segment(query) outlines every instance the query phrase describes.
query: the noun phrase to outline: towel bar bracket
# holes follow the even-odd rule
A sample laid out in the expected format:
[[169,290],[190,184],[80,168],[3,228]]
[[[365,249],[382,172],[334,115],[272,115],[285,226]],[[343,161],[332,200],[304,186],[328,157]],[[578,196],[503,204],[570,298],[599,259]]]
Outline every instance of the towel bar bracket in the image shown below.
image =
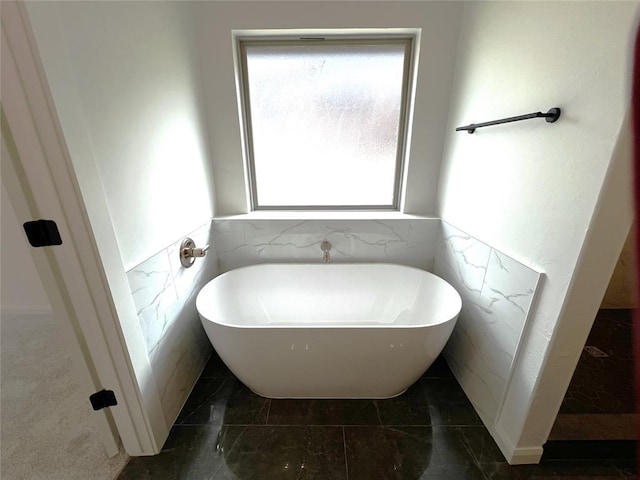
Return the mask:
[[556,122],[559,118],[561,114],[561,109],[557,107],[553,107],[555,108],[551,108],[544,116],[547,123],[552,123]]

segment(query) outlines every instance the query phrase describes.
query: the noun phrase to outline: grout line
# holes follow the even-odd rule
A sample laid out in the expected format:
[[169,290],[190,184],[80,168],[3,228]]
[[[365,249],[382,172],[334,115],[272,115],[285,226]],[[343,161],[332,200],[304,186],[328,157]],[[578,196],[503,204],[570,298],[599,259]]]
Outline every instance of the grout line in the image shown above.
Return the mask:
[[379,408],[378,402],[375,399],[374,401],[374,405],[375,405],[378,417],[379,425],[382,425],[382,421]]
[[[345,427],[372,428],[379,428],[381,425],[344,425],[324,424],[302,423],[284,423],[282,424],[274,423],[267,425],[260,423],[239,424],[233,423],[227,423],[223,424],[232,427],[240,426],[247,427],[260,427],[293,428],[291,427],[300,428],[341,428]],[[209,425],[211,424],[206,423],[205,423],[199,425]],[[198,425],[197,423],[192,425]]]
[[[338,425],[330,424],[332,425],[320,424],[274,424],[252,423],[223,423],[182,423],[172,425],[177,427],[188,426],[199,426],[203,427],[220,426],[247,427],[256,427],[295,428],[343,428],[345,425]],[[379,428],[381,425],[348,425],[348,427],[369,428]]]
[[265,424],[265,425],[269,425],[269,419],[271,406],[273,402],[273,400],[271,399],[269,399],[269,403],[266,417]]
[[[209,405],[211,400],[225,387],[226,383],[226,379],[222,379],[222,380],[219,386],[203,400],[197,405],[191,408],[191,410],[187,413],[185,413],[185,418],[179,423],[181,424],[190,418],[201,408],[206,405]],[[178,424],[177,418],[173,425]],[[181,411],[178,418],[182,415],[182,409]],[[200,380],[198,378],[196,385]],[[184,407],[183,405],[183,410],[186,405],[186,402]],[[190,394],[188,398],[192,395]]]
[[[303,424],[283,425],[271,424],[241,423],[243,424],[227,423],[187,423],[175,424],[171,427],[257,427],[262,428],[266,427],[273,428],[331,428],[329,429],[343,428],[343,425],[315,425]],[[376,425],[368,426],[358,426],[356,427],[380,427]]]
[[218,425],[231,426],[252,426],[259,427],[263,426],[276,427],[310,427],[319,428],[323,427],[332,428],[342,428],[346,427],[361,428],[432,428],[454,429],[458,428],[467,429],[487,428],[482,425],[468,424],[402,424],[394,423],[381,425],[377,424],[310,424],[306,423],[296,424],[289,424],[247,423],[238,424],[221,422],[223,423],[177,423],[173,426],[214,426]]
[[346,427],[342,426],[343,440],[344,454],[345,462],[346,480],[348,480],[349,479],[348,466],[347,452],[346,443],[346,439],[345,428]]

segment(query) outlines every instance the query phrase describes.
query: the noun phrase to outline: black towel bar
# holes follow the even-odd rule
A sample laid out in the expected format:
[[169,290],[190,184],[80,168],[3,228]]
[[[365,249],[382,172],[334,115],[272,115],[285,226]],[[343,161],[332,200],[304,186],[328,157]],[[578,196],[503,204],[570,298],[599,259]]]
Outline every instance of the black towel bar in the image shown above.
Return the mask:
[[524,115],[505,118],[476,124],[472,124],[456,128],[456,131],[461,131],[466,130],[470,134],[474,133],[477,128],[502,124],[535,118],[545,118],[548,123],[555,123],[559,118],[562,110],[556,106],[545,113],[540,112],[536,112]]

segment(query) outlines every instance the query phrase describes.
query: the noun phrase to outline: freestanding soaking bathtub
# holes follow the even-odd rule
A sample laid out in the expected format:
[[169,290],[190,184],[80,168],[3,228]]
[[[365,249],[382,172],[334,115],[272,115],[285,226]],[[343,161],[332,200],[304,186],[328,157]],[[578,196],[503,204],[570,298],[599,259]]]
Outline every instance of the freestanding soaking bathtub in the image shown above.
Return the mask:
[[444,347],[454,327],[461,308],[460,295],[446,282],[433,274],[411,267],[373,264],[263,264],[232,270],[211,280],[197,295],[197,309],[206,332],[215,349],[232,372],[255,393],[269,398],[389,398],[403,393],[432,363]]

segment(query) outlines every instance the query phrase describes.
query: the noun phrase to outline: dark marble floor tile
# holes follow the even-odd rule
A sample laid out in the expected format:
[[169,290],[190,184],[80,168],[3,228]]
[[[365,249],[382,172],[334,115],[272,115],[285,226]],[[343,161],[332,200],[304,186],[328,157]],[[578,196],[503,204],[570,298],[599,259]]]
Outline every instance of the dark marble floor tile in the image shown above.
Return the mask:
[[461,437],[464,443],[475,459],[477,463],[498,462],[505,462],[505,458],[492,437],[484,426],[470,426],[466,427],[458,427],[456,431]]
[[163,449],[158,455],[143,457],[132,457],[118,478],[120,480],[201,480],[213,478],[223,480],[236,478],[226,467],[223,455],[218,446],[222,426],[179,426],[173,428]]
[[490,463],[480,464],[485,475],[488,480],[560,480],[564,479],[571,480],[620,480],[626,478],[613,466],[604,462],[551,462],[538,465],[517,465],[511,466],[504,462],[496,463]]
[[[490,463],[483,463],[480,466],[487,480],[540,480],[545,477],[537,476],[537,465],[522,465],[512,466],[505,462],[492,462]],[[554,477],[547,477],[548,480],[554,479]]]
[[276,427],[272,426],[256,427],[246,427],[230,426],[224,428],[224,432],[220,440],[220,445],[227,468],[236,475],[232,478],[270,480],[306,479],[321,480],[339,480],[347,478],[345,463],[343,432],[341,427]]
[[357,400],[293,399],[289,400],[283,399],[272,399],[267,423],[271,425],[378,425],[380,424],[376,400]]
[[431,413],[432,405],[430,405],[426,397],[422,382],[418,381],[400,396],[389,399],[377,400],[381,423],[383,425],[403,425],[428,426],[432,425]]
[[615,461],[611,462],[612,466],[620,473],[621,477],[625,480],[629,480],[638,478],[637,465],[635,459],[630,461]]
[[200,378],[194,387],[180,413],[175,423],[178,424],[184,424],[188,419],[190,423],[197,423],[201,424],[208,423],[213,423],[211,418],[217,418],[221,421],[215,422],[222,425],[221,416],[214,408],[210,408],[205,414],[204,410],[208,408],[223,396],[223,388],[226,379],[222,378]]
[[334,480],[346,479],[346,473],[342,427],[276,427],[254,426],[245,427],[235,426],[179,426],[173,428],[167,443],[159,455],[152,457],[133,457],[120,476],[119,480],[218,480],[245,479],[276,480],[301,479]]
[[482,422],[476,412],[471,403],[456,380],[452,379],[425,379],[421,380],[425,392],[425,396],[431,407],[431,417],[433,425],[482,425]]
[[446,361],[441,354],[425,372],[422,376],[422,378],[453,378],[453,374],[450,369]]
[[406,480],[435,479],[440,480],[449,479],[484,480],[482,473],[473,460],[454,428],[444,427],[344,427],[349,480],[382,480],[401,479]]
[[595,357],[583,351],[560,409],[560,413],[568,414],[591,413],[635,413],[635,403],[633,380],[632,314],[632,310],[599,310],[585,345],[596,347],[607,355],[606,357]]
[[214,350],[200,377],[201,378],[226,377],[235,377],[228,368],[220,358],[216,351]]
[[259,425],[265,425],[271,400],[259,396],[251,391],[235,378],[201,378],[196,384],[175,424],[192,424]]
[[460,386],[454,378],[423,378],[418,381],[403,394],[392,399],[377,401],[380,414],[381,424],[386,425],[481,425],[481,421]]

